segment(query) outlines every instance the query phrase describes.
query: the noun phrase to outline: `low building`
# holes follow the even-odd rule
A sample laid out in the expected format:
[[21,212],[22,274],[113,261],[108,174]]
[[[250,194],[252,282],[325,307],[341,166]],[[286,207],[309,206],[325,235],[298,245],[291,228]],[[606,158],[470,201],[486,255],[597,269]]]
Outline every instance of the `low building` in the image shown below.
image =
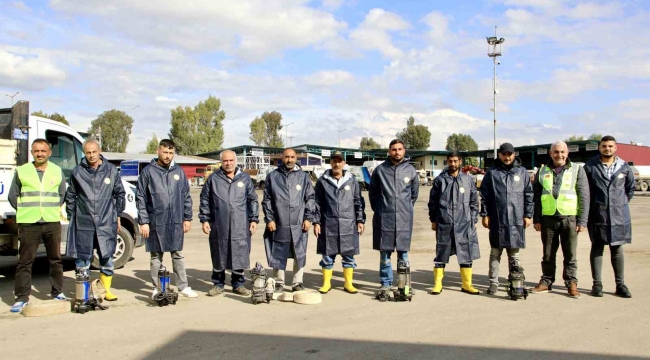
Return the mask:
[[[197,156],[175,155],[174,160],[184,171],[188,179],[192,180],[202,177],[205,172],[206,166],[217,162],[213,159]],[[139,161],[141,164],[141,168],[149,164],[151,160],[158,156],[154,154],[130,154],[124,153],[102,152],[102,155],[111,163],[120,168],[122,161]]]

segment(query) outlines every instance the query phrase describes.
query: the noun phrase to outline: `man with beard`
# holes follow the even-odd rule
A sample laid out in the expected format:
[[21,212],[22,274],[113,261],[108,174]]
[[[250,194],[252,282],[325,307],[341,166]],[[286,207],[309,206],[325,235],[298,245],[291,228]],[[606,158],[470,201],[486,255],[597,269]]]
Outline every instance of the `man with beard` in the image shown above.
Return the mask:
[[34,160],[18,167],[9,190],[8,201],[16,211],[16,222],[18,226],[19,255],[16,269],[14,294],[16,298],[15,304],[11,308],[10,312],[20,312],[28,303],[31,290],[32,268],[41,239],[45,246],[50,267],[51,298],[58,300],[68,300],[62,291],[63,285],[63,268],[60,251],[61,233],[61,221],[60,207],[63,203],[66,189],[65,176],[61,168],[49,160],[53,150],[47,140],[39,138],[33,141],[31,148],[31,153]]
[[304,266],[306,265],[306,254],[308,238],[308,232],[314,219],[315,211],[314,190],[309,175],[296,164],[297,158],[296,153],[293,149],[289,148],[283,151],[283,163],[275,170],[268,174],[265,185],[262,206],[265,216],[266,228],[264,235],[265,248],[268,262],[273,271],[273,275],[276,281],[276,293],[284,292],[285,272],[288,258],[294,258],[292,291],[304,290],[303,281]]
[[432,231],[436,231],[436,255],[434,261],[434,285],[430,292],[435,295],[441,294],[445,267],[451,255],[456,255],[459,264],[462,283],[461,292],[479,296],[480,292],[472,286],[472,261],[480,258],[478,239],[475,224],[478,220],[479,204],[475,180],[469,175],[461,173],[462,160],[459,151],[452,151],[447,156],[447,168],[435,179],[431,191],[428,205]]
[[138,179],[137,196],[138,220],[142,237],[146,239],[146,249],[151,255],[150,266],[151,278],[154,285],[152,300],[157,295],[160,284],[158,282],[158,272],[162,265],[163,256],[165,252],[171,252],[173,271],[176,276],[176,285],[181,295],[191,298],[199,297],[188,285],[184,258],[181,252],[183,248],[184,236],[191,228],[192,214],[192,201],[188,182],[185,174],[181,167],[176,165],[173,160],[175,153],[175,143],[169,139],[162,139],[157,150],[158,158],[152,160],[150,164],[143,169]]
[[106,290],[105,299],[110,302],[118,299],[110,290],[114,271],[112,258],[117,245],[117,234],[120,228],[119,217],[125,207],[125,191],[116,167],[107,161],[101,154],[101,149],[97,140],[89,139],[82,144],[85,156],[77,166],[73,169],[66,195],[67,211],[67,216],[70,221],[68,232],[66,255],[76,258],[76,273],[88,273],[93,255],[93,250],[96,249],[100,265],[100,281]]
[[244,287],[245,283],[244,269],[250,268],[251,237],[256,231],[258,221],[258,199],[254,185],[249,175],[237,167],[236,154],[230,150],[226,150],[220,153],[221,168],[208,177],[201,192],[200,199],[200,211],[199,215],[203,232],[209,235],[210,250],[212,261],[212,280],[214,287],[208,291],[208,296],[216,296],[223,293],[225,282],[225,270],[231,270],[231,281],[234,294],[246,296],[250,295],[250,291]]
[[615,155],[617,150],[615,137],[605,135],[601,140],[599,146],[600,155],[594,157],[587,162],[584,167],[590,187],[590,210],[587,228],[592,243],[590,255],[590,259],[593,282],[592,296],[603,297],[602,272],[602,259],[605,245],[609,246],[611,257],[611,261],[615,275],[616,289],[615,295],[625,298],[631,298],[631,294],[624,282],[624,266],[623,245],[631,243],[632,237],[632,230],[629,203],[634,195],[635,187],[635,181],[633,172],[627,162]]
[[569,151],[566,143],[561,141],[553,144],[550,149],[551,160],[539,170],[533,187],[535,204],[534,227],[536,231],[540,231],[543,245],[542,276],[537,286],[532,289],[532,293],[546,293],[552,291],[552,285],[555,281],[557,249],[561,246],[564,258],[563,280],[571,298],[579,298],[580,294],[577,288],[577,251],[578,234],[585,231],[589,212],[589,186],[584,169],[578,165],[574,164],[568,159]]
[[397,260],[405,262],[408,267],[408,253],[410,249],[413,223],[414,205],[418,197],[419,183],[419,178],[415,168],[405,159],[406,150],[402,140],[396,139],[389,143],[389,160],[377,166],[372,175],[369,191],[369,201],[374,212],[373,219],[373,249],[380,251],[380,286],[377,296],[381,298],[390,292],[393,279],[393,271],[391,261],[392,252],[397,251]]
[[321,264],[323,276],[323,285],[318,291],[324,294],[330,291],[333,268],[336,256],[341,255],[345,282],[344,290],[349,293],[354,294],[359,291],[353,286],[353,272],[356,267],[354,256],[359,254],[359,236],[363,233],[365,220],[364,208],[359,185],[355,176],[344,169],[346,163],[341,152],[335,151],[330,159],[331,170],[327,170],[319,179],[315,187],[315,196],[318,212],[314,219],[314,234],[317,238],[317,253],[322,255]]
[[494,295],[498,292],[500,259],[504,249],[506,249],[510,270],[519,268],[519,248],[525,248],[525,229],[531,225],[534,212],[533,191],[529,175],[526,169],[522,167],[520,159],[515,157],[515,151],[513,145],[509,143],[505,143],[500,146],[498,159],[495,160],[495,164],[485,175],[480,188],[482,225],[489,230],[489,237],[491,248],[489,270],[489,278],[490,284],[487,294]]

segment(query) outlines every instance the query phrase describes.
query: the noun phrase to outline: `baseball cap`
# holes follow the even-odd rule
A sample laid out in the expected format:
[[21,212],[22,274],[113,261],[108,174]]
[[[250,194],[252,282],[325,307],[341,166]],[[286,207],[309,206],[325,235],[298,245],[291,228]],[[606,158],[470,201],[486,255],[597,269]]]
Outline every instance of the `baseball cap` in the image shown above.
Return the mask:
[[499,153],[515,153],[515,150],[513,145],[509,143],[502,143],[499,149]]
[[345,159],[343,155],[340,151],[335,151],[331,154],[331,158],[333,158],[337,157],[344,161],[345,161]]

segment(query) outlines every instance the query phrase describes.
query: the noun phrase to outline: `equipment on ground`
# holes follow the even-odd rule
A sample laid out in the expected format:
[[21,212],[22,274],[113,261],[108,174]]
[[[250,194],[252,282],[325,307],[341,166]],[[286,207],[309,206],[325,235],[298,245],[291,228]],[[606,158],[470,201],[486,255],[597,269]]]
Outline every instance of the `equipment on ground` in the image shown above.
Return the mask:
[[158,281],[159,285],[157,289],[157,293],[153,297],[153,299],[160,307],[169,305],[170,304],[175,305],[178,299],[178,293],[174,292],[174,290],[170,288],[170,273],[163,264],[158,272]]
[[391,299],[390,295],[390,291],[391,291],[390,287],[386,287],[382,286],[376,293],[375,295],[375,299],[379,300],[381,302],[385,302],[390,300]]
[[84,269],[77,269],[75,276],[75,298],[72,304],[72,311],[77,313],[84,314],[89,311],[98,308],[105,311],[108,307],[102,304],[103,299],[97,295],[98,291],[92,287],[88,270]]
[[413,291],[411,285],[411,277],[410,266],[406,261],[400,260],[397,267],[398,279],[398,288],[393,291],[393,295],[394,301],[412,301]]
[[524,269],[519,265],[513,261],[509,264],[508,287],[508,294],[511,300],[516,301],[521,298],[526,299],[529,293],[529,291],[524,285],[525,278],[524,273]]
[[260,262],[256,262],[255,267],[251,270],[250,270],[253,286],[251,294],[251,300],[254,305],[263,302],[269,303],[273,299],[273,295],[275,290],[275,280],[272,278],[268,278],[266,271],[263,267]]

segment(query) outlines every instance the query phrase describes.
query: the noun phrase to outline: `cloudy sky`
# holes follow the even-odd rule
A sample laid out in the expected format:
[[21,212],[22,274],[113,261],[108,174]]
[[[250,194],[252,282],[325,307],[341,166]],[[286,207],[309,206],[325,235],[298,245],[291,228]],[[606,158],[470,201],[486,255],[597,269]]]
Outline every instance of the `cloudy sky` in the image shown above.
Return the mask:
[[248,123],[264,111],[281,111],[294,145],[306,143],[336,146],[340,136],[341,146],[357,147],[363,135],[385,142],[403,127],[410,114],[432,131],[430,149],[443,149],[447,135],[456,132],[471,134],[483,149],[492,146],[492,64],[485,39],[498,25],[498,36],[506,39],[498,72],[498,141],[523,145],[545,143],[575,134],[609,133],[623,142],[635,141],[650,144],[650,5],[647,1],[489,0],[480,1],[248,0],[84,0],[18,1],[4,0],[0,20],[0,107],[9,106],[11,100],[3,95],[20,92],[16,99],[29,100],[31,109],[64,114],[76,130],[86,130],[96,115],[113,108],[127,111],[135,120],[128,152],[141,151],[154,132],[161,137],[169,131],[170,107],[193,106],[210,95],[219,97],[227,114],[225,146],[250,144]]

